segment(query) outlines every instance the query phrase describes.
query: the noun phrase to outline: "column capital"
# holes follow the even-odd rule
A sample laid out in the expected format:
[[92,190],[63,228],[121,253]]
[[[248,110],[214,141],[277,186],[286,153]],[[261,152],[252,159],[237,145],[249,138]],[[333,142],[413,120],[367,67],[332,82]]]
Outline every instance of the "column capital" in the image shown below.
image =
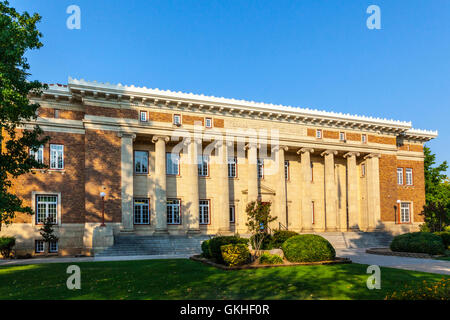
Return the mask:
[[298,150],[297,153],[297,154],[301,155],[299,154],[305,153],[307,152],[312,154],[313,152],[314,154],[314,149],[312,148],[302,148]]
[[326,150],[320,154],[321,156],[328,155],[336,155],[339,153],[335,150]]
[[160,140],[166,143],[170,141],[170,138],[167,136],[158,136],[156,135],[152,137],[152,142],[155,143]]
[[121,138],[130,138],[134,140],[135,140],[136,136],[136,134],[129,132],[122,132],[122,131],[117,133],[117,136]]
[[377,153],[371,153],[369,154],[365,156],[364,155],[364,159],[379,158],[381,157],[381,154]]
[[183,144],[185,146],[187,146],[193,142],[198,145],[202,144],[202,139],[198,138],[189,138],[191,137],[184,139]]
[[245,151],[246,150],[248,150],[252,148],[259,148],[258,144],[255,142],[250,142],[248,143],[244,146]]
[[358,152],[348,152],[343,155],[344,158],[353,157],[359,157],[360,155],[360,153]]
[[282,150],[286,152],[289,150],[289,147],[285,145],[275,145],[271,148],[273,151],[277,151]]

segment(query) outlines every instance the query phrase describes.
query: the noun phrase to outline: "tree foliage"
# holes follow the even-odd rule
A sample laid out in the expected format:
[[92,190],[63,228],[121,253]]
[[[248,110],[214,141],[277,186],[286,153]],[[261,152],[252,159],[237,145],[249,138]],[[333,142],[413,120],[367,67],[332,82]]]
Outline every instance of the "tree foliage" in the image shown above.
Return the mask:
[[51,218],[47,218],[46,220],[45,218],[44,224],[39,230],[44,242],[47,243],[47,247],[48,253],[50,250],[50,243],[52,242],[56,242],[60,239],[54,234],[53,224],[53,220]]
[[40,40],[42,36],[35,26],[40,20],[39,14],[18,13],[14,8],[10,7],[8,1],[0,1],[0,226],[11,223],[17,211],[33,214],[32,208],[22,205],[22,200],[11,192],[12,182],[17,177],[30,171],[34,168],[42,168],[46,167],[30,156],[29,149],[36,150],[47,141],[49,137],[42,137],[42,130],[36,125],[26,130],[18,130],[23,128],[24,122],[36,119],[36,115],[39,105],[28,100],[29,93],[40,94],[47,87],[38,81],[28,81],[30,67],[24,54],[29,50],[38,49],[43,45]]
[[265,238],[268,237],[269,223],[274,221],[278,218],[270,216],[271,203],[258,201],[253,201],[247,204],[246,211],[248,217],[248,221],[246,225],[252,234],[251,240],[251,244],[255,251],[255,259],[259,254],[260,250]]

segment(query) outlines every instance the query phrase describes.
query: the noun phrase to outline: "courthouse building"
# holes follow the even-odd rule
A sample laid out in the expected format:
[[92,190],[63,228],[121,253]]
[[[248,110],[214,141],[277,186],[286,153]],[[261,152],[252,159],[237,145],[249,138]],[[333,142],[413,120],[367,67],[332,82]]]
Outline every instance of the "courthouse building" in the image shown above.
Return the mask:
[[[32,154],[49,168],[21,176],[14,182],[14,192],[36,211],[34,215],[17,214],[14,224],[2,228],[0,235],[14,235],[17,239],[17,251],[42,253],[43,245],[38,231],[46,217],[53,220],[60,240],[50,246],[51,251],[63,254],[91,253],[94,247],[106,247],[112,244],[111,235],[179,235],[247,233],[245,207],[251,201],[259,199],[272,204],[272,215],[278,218],[270,227],[303,232],[370,232],[385,231],[396,233],[417,230],[423,219],[420,214],[425,203],[423,143],[437,136],[437,132],[413,129],[410,122],[399,121],[186,93],[86,81],[69,78],[68,85],[50,85],[41,97],[30,97],[41,105],[37,122],[50,138],[48,143]],[[30,128],[35,124],[32,120],[23,127]],[[103,211],[106,227],[101,227]],[[364,110],[375,114],[377,110]]]

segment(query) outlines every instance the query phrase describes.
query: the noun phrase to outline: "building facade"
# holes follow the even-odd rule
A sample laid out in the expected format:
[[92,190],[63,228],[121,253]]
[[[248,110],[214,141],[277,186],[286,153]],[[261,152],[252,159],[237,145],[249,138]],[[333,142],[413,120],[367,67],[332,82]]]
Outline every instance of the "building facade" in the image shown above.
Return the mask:
[[[272,204],[272,215],[278,217],[271,227],[303,232],[387,231],[397,233],[417,230],[423,219],[419,214],[425,202],[423,143],[437,136],[437,132],[412,129],[411,122],[405,122],[176,92],[84,81],[69,78],[68,85],[50,85],[41,97],[30,97],[41,105],[37,121],[51,141],[32,154],[49,167],[20,177],[14,183],[14,192],[36,211],[33,216],[18,214],[13,224],[2,228],[0,235],[16,235],[18,252],[39,253],[43,247],[39,233],[40,224],[49,216],[53,221],[60,240],[49,248],[60,254],[90,254],[95,246],[106,247],[111,243],[98,244],[106,229],[115,235],[122,233],[139,235],[168,234],[174,235],[247,233],[245,207],[250,201],[259,199]],[[99,229],[103,217],[108,228]],[[31,128],[36,122],[28,122],[23,129]]]

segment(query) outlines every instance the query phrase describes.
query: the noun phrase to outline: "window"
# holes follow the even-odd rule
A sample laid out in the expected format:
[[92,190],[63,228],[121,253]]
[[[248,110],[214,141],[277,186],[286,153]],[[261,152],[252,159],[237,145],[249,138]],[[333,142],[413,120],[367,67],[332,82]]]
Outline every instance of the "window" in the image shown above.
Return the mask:
[[138,199],[134,199],[134,224],[149,224],[150,222],[149,200],[150,199],[144,198],[140,198]]
[[403,223],[409,223],[410,221],[410,203],[406,202],[402,202],[400,205],[400,222]]
[[179,175],[179,154],[169,153],[167,153],[166,156],[166,170],[168,175]]
[[204,177],[208,176],[209,174],[209,156],[205,155],[202,155],[198,156],[198,175]]
[[312,224],[316,223],[315,222],[315,214],[314,201],[312,201],[311,203],[312,213],[311,211],[312,219]]
[[54,109],[54,118],[59,118],[60,116],[60,110],[58,109]]
[[257,170],[258,178],[264,178],[264,160],[262,159],[257,159]]
[[365,144],[366,142],[367,144],[367,135],[366,134],[362,134],[361,137],[361,142]]
[[413,185],[413,169],[411,168],[406,168],[405,171],[406,181],[406,185]]
[[148,172],[148,151],[134,151],[135,172],[137,174],[147,174]]
[[180,224],[181,219],[180,218],[180,200],[178,199],[167,199],[167,223],[170,224]]
[[57,218],[58,200],[58,196],[54,195],[36,195],[36,224],[43,224],[47,218],[54,224],[57,224]]
[[232,158],[228,158],[228,177],[231,178],[236,178],[237,176],[237,158],[233,157]]
[[56,241],[51,241],[49,244],[49,252],[52,253],[57,253],[58,251],[58,242]]
[[181,124],[181,115],[177,114],[173,115],[173,124],[177,126],[180,126]]
[[284,163],[284,171],[285,179],[288,180],[289,180],[289,162],[287,159]]
[[43,253],[44,251],[44,241],[42,240],[36,240],[35,243],[35,252],[38,253]]
[[199,205],[200,209],[199,216],[199,223],[202,224],[209,224],[209,200],[200,200]]
[[363,162],[363,164],[361,164],[361,176],[364,177],[365,177],[366,173],[366,166]]
[[397,168],[397,181],[398,185],[403,185],[403,168]]
[[50,169],[63,169],[64,167],[64,147],[63,145],[55,144],[51,144],[50,147]]
[[345,133],[346,132],[340,132],[339,135],[339,140],[341,141],[345,141],[346,140]]
[[316,132],[316,138],[320,138],[318,139],[322,138],[322,130],[321,129],[317,129]]
[[235,205],[230,205],[229,210],[229,215],[230,223],[235,223]]
[[37,162],[42,163],[43,163],[43,159],[44,147],[42,144],[38,149],[39,150],[35,151],[32,149],[30,149],[30,156],[36,160]]
[[205,127],[208,128],[212,128],[212,119],[210,118],[206,118],[205,121]]
[[147,122],[147,112],[145,111],[140,111],[140,121],[143,122]]

